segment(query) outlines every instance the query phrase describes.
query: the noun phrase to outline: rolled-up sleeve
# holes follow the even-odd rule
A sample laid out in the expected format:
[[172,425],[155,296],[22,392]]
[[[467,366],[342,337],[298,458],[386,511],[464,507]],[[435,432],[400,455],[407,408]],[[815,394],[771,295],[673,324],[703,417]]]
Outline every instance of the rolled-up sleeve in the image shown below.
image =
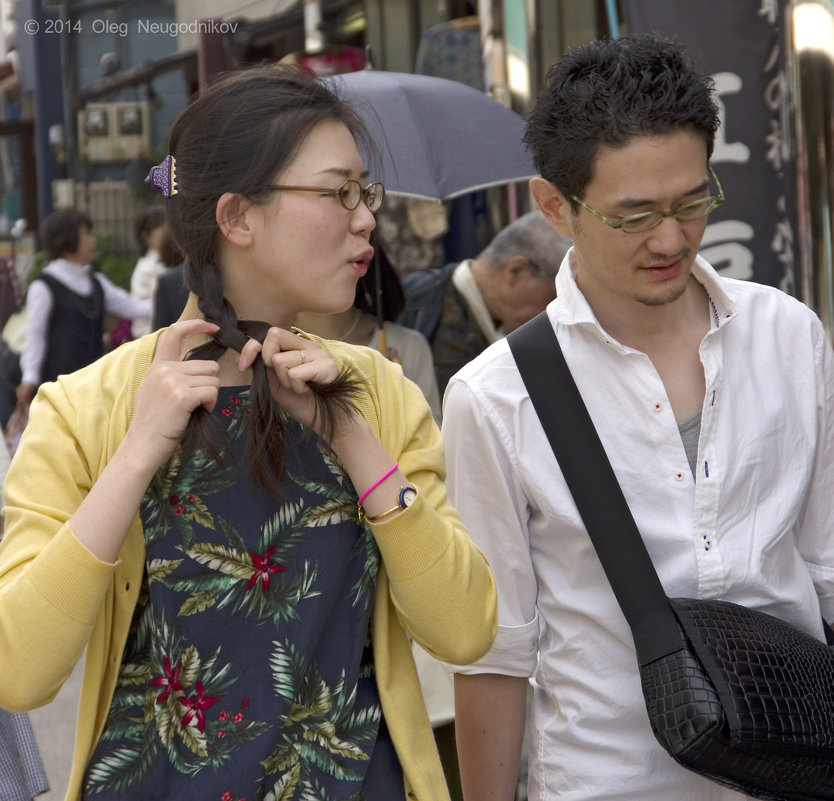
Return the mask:
[[444,398],[443,429],[447,461],[447,485],[450,497],[476,544],[483,550],[492,566],[498,592],[498,631],[492,647],[484,657],[468,666],[455,665],[454,670],[463,673],[492,673],[528,677],[534,672],[538,653],[539,623],[536,607],[537,583],[530,551],[527,524],[529,511],[525,495],[519,482],[520,470],[517,462],[511,434],[502,424],[497,414],[461,380],[452,378]]

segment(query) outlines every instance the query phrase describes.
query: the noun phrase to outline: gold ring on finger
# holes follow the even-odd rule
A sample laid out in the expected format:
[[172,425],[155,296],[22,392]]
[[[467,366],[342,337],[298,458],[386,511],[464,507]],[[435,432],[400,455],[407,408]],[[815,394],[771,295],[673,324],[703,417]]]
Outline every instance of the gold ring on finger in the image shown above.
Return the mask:
[[299,349],[300,359],[300,363],[302,366],[305,362],[305,354],[304,350]]

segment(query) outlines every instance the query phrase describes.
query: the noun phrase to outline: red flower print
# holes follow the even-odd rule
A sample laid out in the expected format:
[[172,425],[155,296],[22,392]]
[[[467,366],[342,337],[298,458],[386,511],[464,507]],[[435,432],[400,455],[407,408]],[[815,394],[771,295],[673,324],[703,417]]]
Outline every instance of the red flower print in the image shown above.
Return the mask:
[[232,793],[229,790],[225,791],[221,794],[221,801],[234,801],[234,797]]
[[225,738],[226,736],[226,732],[223,730],[218,730],[217,735],[218,738]]
[[211,697],[205,697],[205,693],[204,688],[201,682],[197,681],[195,685],[196,691],[196,695],[191,698],[181,697],[178,699],[181,704],[188,707],[188,711],[184,715],[181,725],[183,728],[189,724],[192,718],[196,716],[197,722],[197,727],[200,732],[204,732],[206,723],[204,710],[210,707],[219,700],[221,696]]
[[172,670],[171,664],[169,659],[166,655],[163,660],[164,674],[163,676],[153,678],[148,682],[152,686],[162,686],[166,688],[157,698],[157,703],[162,703],[167,699],[171,692],[175,692],[184,689],[178,680],[182,669],[182,665],[181,660],[177,662],[176,667]]
[[178,505],[180,503],[180,499],[178,495],[171,495],[169,498],[169,505],[174,506]]
[[233,412],[232,408],[228,406],[221,408],[221,412],[223,416],[230,416],[234,413]]
[[250,698],[248,695],[244,695],[241,704],[240,709],[244,710],[248,709],[251,703]]
[[221,710],[218,716],[218,719],[222,721],[226,721],[228,718],[228,714],[225,710]]
[[261,581],[261,587],[264,594],[268,591],[270,584],[270,573],[279,572],[285,572],[286,567],[280,564],[271,564],[271,558],[275,550],[274,544],[266,552],[262,558],[253,552],[249,552],[250,557],[254,568],[254,571],[247,584],[247,589],[252,589],[260,578]]
[[239,723],[242,719],[243,721],[244,716],[242,712],[238,712],[233,715],[232,719],[234,723]]
[[234,406],[239,406],[241,405],[241,401],[238,397],[234,395],[230,395],[229,400],[230,404]]
[[194,494],[189,494],[188,497],[188,501],[193,504],[194,503],[196,502],[196,498]]
[[185,510],[185,506],[181,504],[174,509],[174,514],[179,515],[183,514]]

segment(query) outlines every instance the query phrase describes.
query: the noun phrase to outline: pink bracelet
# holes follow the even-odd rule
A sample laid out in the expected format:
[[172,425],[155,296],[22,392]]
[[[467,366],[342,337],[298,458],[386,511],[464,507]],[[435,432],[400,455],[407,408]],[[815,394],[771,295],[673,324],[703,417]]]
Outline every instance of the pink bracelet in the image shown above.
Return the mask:
[[374,490],[379,486],[398,469],[399,465],[396,461],[392,468],[388,471],[360,496],[357,502],[357,506],[361,506],[363,502],[371,493]]

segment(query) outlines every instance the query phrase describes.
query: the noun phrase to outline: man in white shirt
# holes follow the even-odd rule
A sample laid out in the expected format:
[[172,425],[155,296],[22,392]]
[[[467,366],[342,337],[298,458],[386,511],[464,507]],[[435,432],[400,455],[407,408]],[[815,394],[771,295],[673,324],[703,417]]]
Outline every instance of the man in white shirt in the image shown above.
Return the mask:
[[89,216],[75,209],[60,209],[47,216],[41,227],[41,240],[50,262],[30,285],[26,297],[25,343],[21,358],[22,379],[16,390],[18,402],[27,406],[41,382],[55,379],[58,375],[71,372],[92,362],[103,354],[103,321],[105,312],[122,318],[133,319],[150,316],[153,301],[133,298],[128,292],[114,285],[101,273],[93,274],[91,262],[95,254],[95,241]]
[[[526,136],[542,177],[531,180],[531,192],[550,223],[574,242],[557,275],[557,296],[546,311],[668,595],[722,599],[762,609],[824,640],[822,619],[834,620],[834,358],[822,326],[813,311],[775,288],[721,278],[697,253],[709,214],[724,198],[709,161],[719,120],[710,80],[698,74],[678,46],[650,36],[591,43],[570,53],[549,73],[547,86],[530,116]],[[633,640],[531,404],[506,341],[499,341],[459,372],[448,385],[443,414],[451,495],[473,537],[489,558],[499,589],[499,631],[490,654],[455,675],[457,737],[465,801],[512,801],[519,767],[528,679],[534,676],[528,790],[529,801],[721,801],[742,796],[681,767],[654,741],[643,702]]]

